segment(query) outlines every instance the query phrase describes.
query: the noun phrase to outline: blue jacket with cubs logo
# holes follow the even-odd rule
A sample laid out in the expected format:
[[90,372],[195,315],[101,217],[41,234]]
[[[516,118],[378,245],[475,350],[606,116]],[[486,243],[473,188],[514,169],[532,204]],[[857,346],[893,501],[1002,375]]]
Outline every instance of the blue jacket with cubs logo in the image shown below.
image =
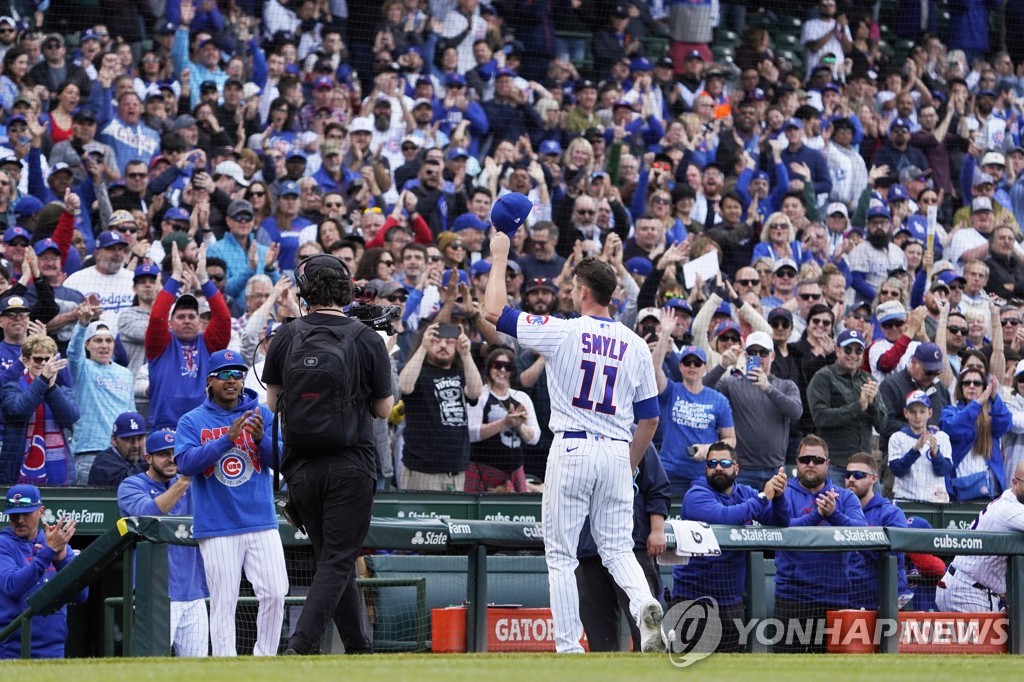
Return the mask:
[[[816,602],[834,608],[848,608],[851,594],[850,565],[850,552],[819,552],[778,550],[775,557],[776,575],[776,599],[797,602]],[[847,527],[862,527],[867,525],[859,500],[853,492],[835,485],[826,477],[823,489],[813,494],[802,486],[795,476],[788,480],[784,499],[790,511],[790,527],[823,526],[836,528]],[[831,489],[838,493],[835,510],[826,518],[818,513],[816,499]]]
[[[259,405],[257,394],[251,389],[245,389],[237,405],[231,410],[226,410],[209,399],[182,417],[176,431],[175,458],[181,474],[193,477],[190,492],[193,496],[194,516],[193,536],[197,539],[240,534],[248,532],[277,529],[278,525],[272,490],[272,426],[273,414],[267,407]],[[260,443],[255,443],[245,431],[233,442],[226,436],[231,424],[247,410],[258,410],[263,419],[264,433]]]
[[[727,494],[713,489],[705,477],[695,480],[682,499],[681,519],[724,525],[750,525],[755,521],[764,526],[789,527],[790,511],[782,495],[770,501],[759,496],[759,491],[747,485],[734,483],[732,491]],[[695,599],[705,595],[713,597],[722,605],[734,605],[742,602],[746,573],[746,552],[724,552],[718,556],[693,557],[686,565],[676,566],[673,570],[672,598]]]
[[[69,545],[62,561],[55,561],[56,553],[46,545],[45,533],[41,528],[31,541],[17,537],[11,528],[5,528],[0,533],[0,623],[7,624],[27,608],[27,598],[74,559],[74,553]],[[31,621],[31,658],[63,658],[68,633],[66,604],[50,615],[33,617]],[[20,658],[20,629],[0,644],[0,659]],[[89,596],[87,587],[70,599],[72,604],[83,604]]]

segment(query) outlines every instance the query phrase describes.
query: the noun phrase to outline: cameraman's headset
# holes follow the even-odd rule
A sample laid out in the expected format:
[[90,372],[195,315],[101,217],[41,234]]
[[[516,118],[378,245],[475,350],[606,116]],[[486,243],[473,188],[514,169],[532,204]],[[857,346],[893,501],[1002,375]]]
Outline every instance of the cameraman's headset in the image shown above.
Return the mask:
[[[351,274],[343,261],[336,256],[329,254],[316,254],[306,257],[299,262],[294,271],[295,275],[295,282],[298,288],[298,294],[303,300],[307,297],[310,285],[315,281],[322,270],[329,270],[335,272],[342,280],[351,280]],[[255,365],[256,354],[260,345],[274,336],[274,332],[268,329],[265,335],[256,346],[250,359],[250,367]],[[261,386],[263,385],[261,378],[257,377]]]
[[298,295],[304,299],[308,297],[309,287],[321,270],[329,270],[337,273],[341,280],[351,280],[352,276],[344,262],[336,256],[329,254],[314,254],[301,260],[295,269],[295,282],[298,288]]

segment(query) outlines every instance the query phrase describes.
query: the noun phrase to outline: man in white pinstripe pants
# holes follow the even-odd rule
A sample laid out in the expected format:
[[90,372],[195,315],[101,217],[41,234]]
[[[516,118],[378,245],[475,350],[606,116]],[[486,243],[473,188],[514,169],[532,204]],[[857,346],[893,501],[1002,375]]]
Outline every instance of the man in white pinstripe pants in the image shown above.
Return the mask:
[[235,615],[242,569],[258,598],[257,634],[253,655],[274,656],[278,652],[284,616],[284,600],[289,587],[284,555],[273,498],[271,462],[272,458],[271,411],[258,403],[255,391],[244,388],[246,368],[238,352],[222,349],[209,357],[207,384],[208,400],[180,418],[175,440],[175,459],[182,474],[190,476],[194,507],[193,536],[198,540],[210,595],[210,628],[213,656],[236,656]]
[[[612,267],[593,258],[583,259],[575,269],[573,302],[582,317],[572,320],[525,314],[506,306],[505,273],[510,245],[508,236],[526,217],[513,211],[522,204],[518,200],[508,207],[509,194],[492,208],[492,222],[499,231],[491,238],[492,271],[485,294],[485,316],[502,332],[517,337],[521,344],[546,357],[552,408],[550,428],[556,434],[548,457],[542,506],[550,598],[558,653],[582,653],[579,596],[575,577],[577,544],[585,517],[590,516],[593,535],[604,565],[630,599],[630,610],[640,629],[643,652],[666,651],[666,641],[661,628],[662,606],[652,597],[643,572],[632,551],[633,504],[632,475],[653,437],[658,421],[657,391],[651,354],[645,342],[621,324],[611,319],[608,307],[618,280]],[[640,419],[634,436],[630,433],[635,413]]]

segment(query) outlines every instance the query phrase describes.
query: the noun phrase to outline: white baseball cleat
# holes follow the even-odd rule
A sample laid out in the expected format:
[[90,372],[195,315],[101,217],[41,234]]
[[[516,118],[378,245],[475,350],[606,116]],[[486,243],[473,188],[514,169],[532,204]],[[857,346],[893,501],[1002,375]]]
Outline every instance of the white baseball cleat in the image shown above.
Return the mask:
[[656,601],[651,601],[642,608],[638,624],[641,635],[641,652],[646,653],[663,653],[667,651],[667,643],[662,629],[663,611],[661,605]]

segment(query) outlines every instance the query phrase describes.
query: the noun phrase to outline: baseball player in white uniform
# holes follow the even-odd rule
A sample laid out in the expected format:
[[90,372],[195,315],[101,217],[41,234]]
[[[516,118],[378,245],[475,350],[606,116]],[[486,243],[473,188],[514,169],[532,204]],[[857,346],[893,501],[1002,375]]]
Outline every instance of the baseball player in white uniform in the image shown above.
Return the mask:
[[[1003,610],[1004,606],[999,603],[1005,599],[1006,588],[1007,560],[1006,556],[956,556],[936,588],[936,603],[940,611],[955,612],[995,612]],[[1024,532],[1024,462],[1017,464],[1010,489],[1004,491],[1001,496],[989,503],[972,525],[973,530],[1002,532],[1013,531]]]
[[[122,516],[158,516],[163,515],[190,516],[193,512],[192,500],[189,491],[191,480],[187,477],[178,475],[174,458],[175,432],[167,430],[152,433],[147,437],[144,457],[148,467],[146,472],[131,476],[122,481],[118,489],[118,507]],[[206,657],[209,652],[209,619],[206,602],[209,593],[206,587],[203,565],[197,548],[171,545],[168,549],[168,593],[170,600],[170,639],[177,657]]]
[[252,585],[259,604],[256,622],[257,633],[253,654],[257,656],[275,656],[279,647],[289,584],[272,491],[272,438],[270,425],[274,416],[266,406],[258,403],[254,390],[244,388],[246,367],[239,353],[222,349],[209,357],[207,384],[208,400],[179,419],[175,440],[175,460],[182,475],[190,476],[194,507],[193,535],[198,541],[205,568],[210,597],[210,630],[213,656],[237,656],[235,618],[242,570]]
[[[570,320],[525,314],[506,305],[505,274],[510,246],[509,237],[526,219],[532,206],[524,195],[508,194],[495,203],[490,218],[498,231],[491,239],[492,273],[485,292],[485,316],[502,332],[518,338],[520,344],[546,357],[552,408],[550,427],[555,436],[548,456],[542,505],[545,548],[557,652],[582,653],[580,639],[583,633],[575,571],[578,564],[576,553],[582,525],[588,515],[603,564],[630,599],[629,609],[640,630],[642,651],[666,651],[666,643],[661,627],[662,607],[651,595],[643,572],[632,551],[633,504],[632,477],[658,426],[657,390],[649,346],[628,328],[612,319],[608,308],[617,280],[613,267],[589,257],[575,267],[573,302],[582,317]],[[635,414],[639,419],[635,434],[630,434]]]

